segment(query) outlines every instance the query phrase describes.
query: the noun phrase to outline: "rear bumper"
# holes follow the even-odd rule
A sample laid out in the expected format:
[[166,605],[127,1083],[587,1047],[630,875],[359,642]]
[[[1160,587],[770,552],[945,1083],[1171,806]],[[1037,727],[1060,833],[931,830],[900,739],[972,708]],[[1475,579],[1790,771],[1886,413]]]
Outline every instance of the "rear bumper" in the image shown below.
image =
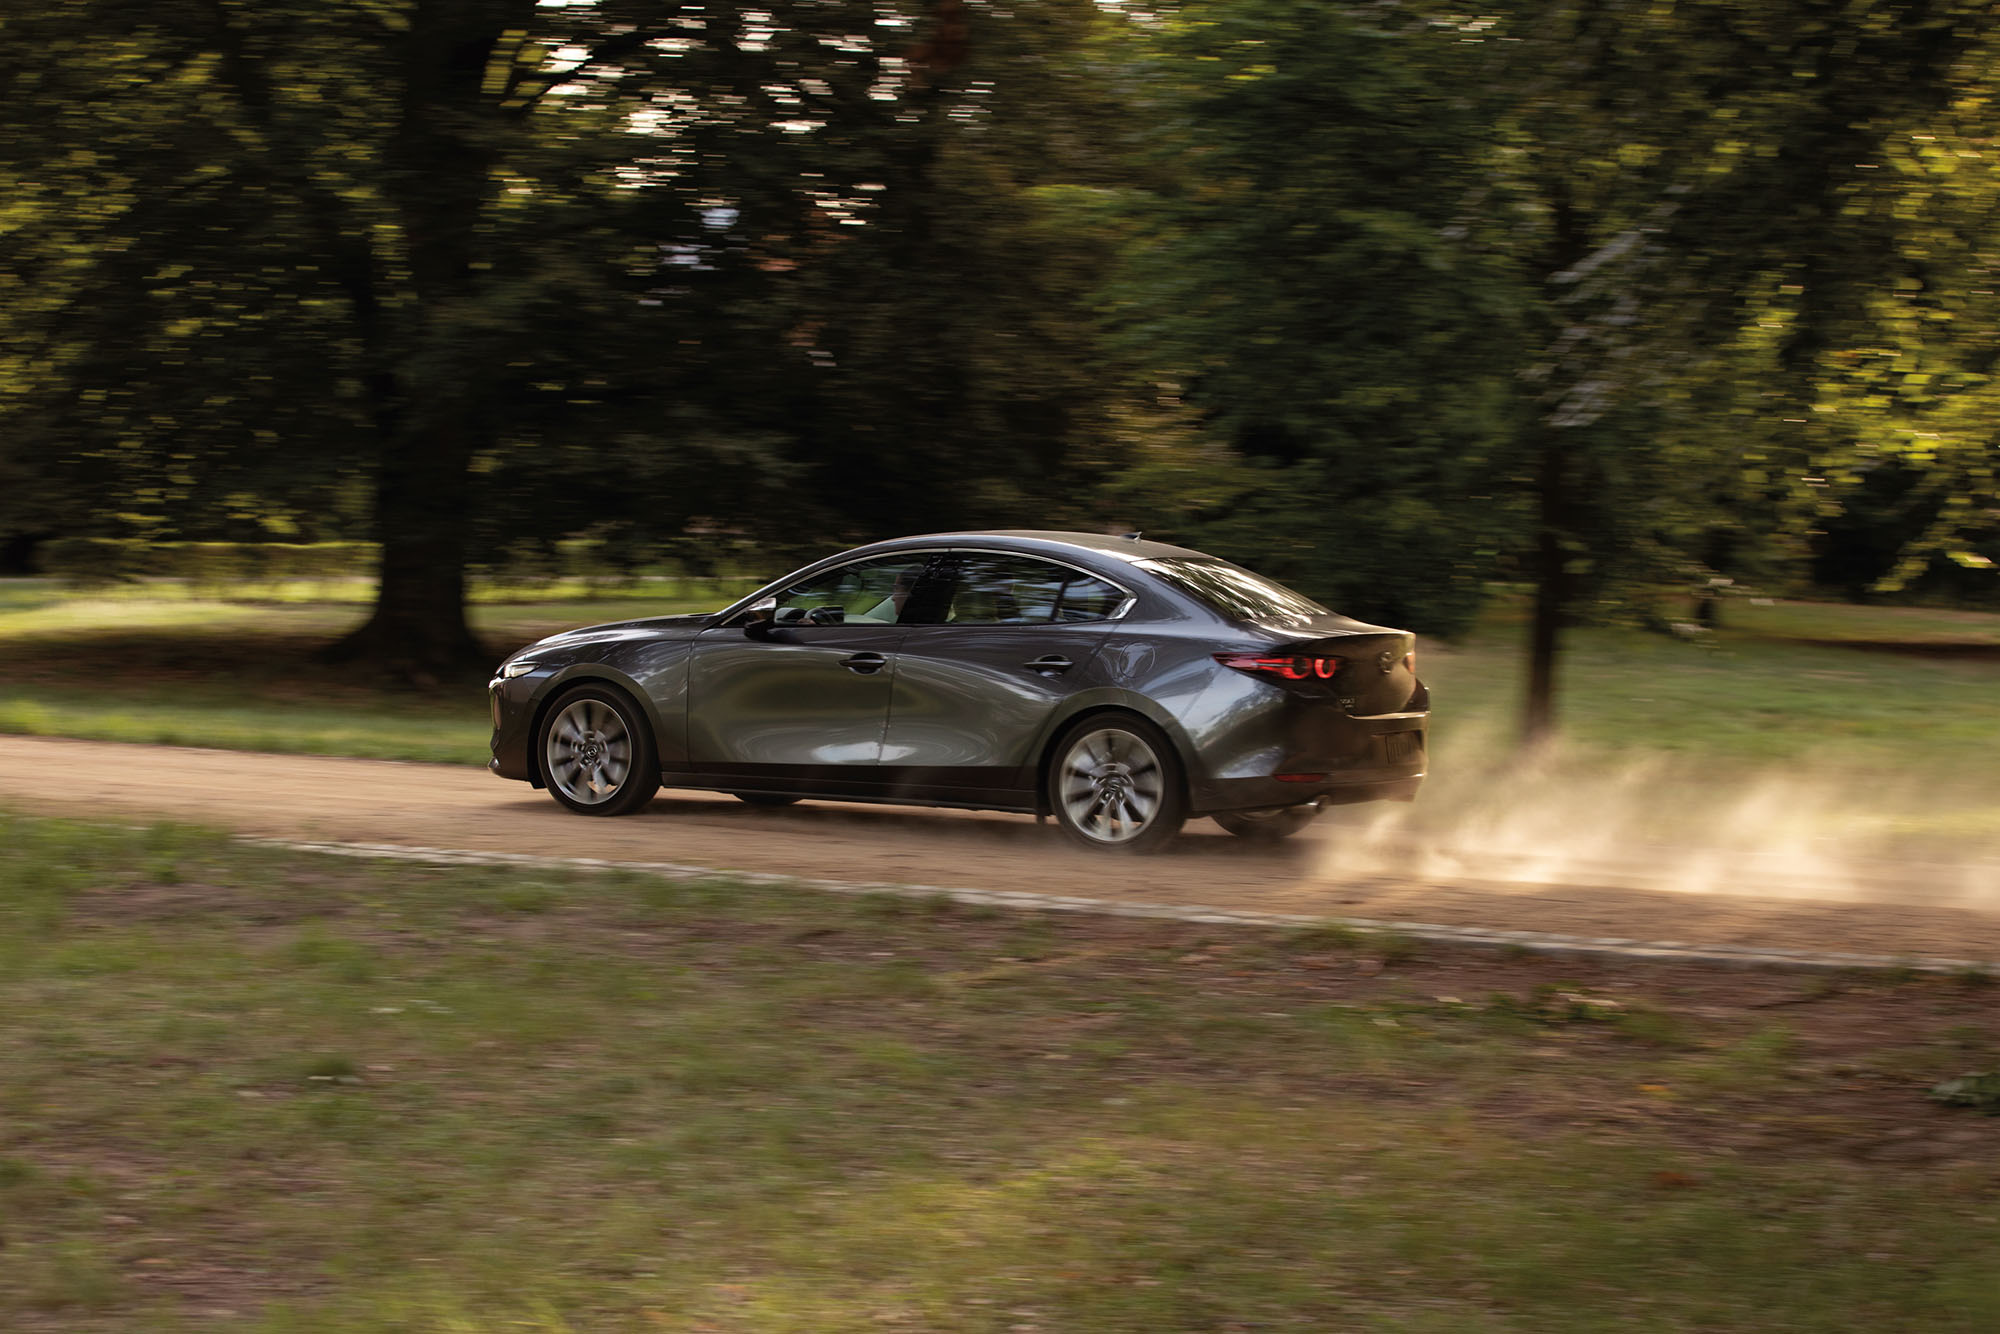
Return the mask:
[[1427,773],[1429,695],[1419,683],[1404,711],[1357,716],[1326,705],[1279,698],[1271,687],[1251,682],[1264,696],[1240,701],[1223,715],[1229,722],[1195,737],[1195,763],[1190,766],[1190,804],[1193,815],[1323,802],[1328,805],[1387,800],[1412,801]]
[[1192,814],[1201,815],[1240,810],[1253,810],[1305,804],[1343,805],[1382,801],[1414,801],[1424,779],[1424,774],[1376,772],[1331,776],[1315,783],[1283,782],[1267,778],[1223,780],[1209,784],[1204,798],[1196,800]]

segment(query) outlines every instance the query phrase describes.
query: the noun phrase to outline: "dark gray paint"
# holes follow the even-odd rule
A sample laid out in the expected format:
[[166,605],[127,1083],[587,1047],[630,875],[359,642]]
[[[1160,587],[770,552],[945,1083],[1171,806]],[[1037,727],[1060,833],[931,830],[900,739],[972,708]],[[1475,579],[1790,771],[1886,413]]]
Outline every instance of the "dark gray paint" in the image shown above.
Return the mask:
[[[1135,564],[1150,558],[1200,555],[1175,547],[1086,534],[999,532],[914,537],[844,552],[795,572],[715,614],[631,621],[556,635],[516,654],[537,664],[526,676],[495,680],[494,771],[540,785],[529,744],[541,711],[569,683],[591,678],[621,687],[641,701],[654,725],[666,785],[1026,810],[1040,808],[1041,767],[1062,729],[1088,712],[1116,709],[1144,716],[1165,730],[1185,767],[1192,814],[1330,800],[1409,799],[1423,776],[1429,693],[1401,661],[1414,636],[1335,615],[1254,624],[1231,621]],[[1075,624],[790,627],[753,639],[741,629],[747,607],[846,561],[900,552],[1001,551],[1053,559],[1117,584],[1134,595],[1117,620]],[[1217,664],[1217,652],[1337,653],[1353,665],[1334,681],[1279,685]],[[1416,732],[1414,758],[1392,759],[1382,736]],[[867,651],[885,658],[878,672],[857,674],[845,662]],[[1028,665],[1051,655],[1070,660],[1068,670],[1050,675]],[[1278,783],[1279,773],[1325,773],[1313,783]]]

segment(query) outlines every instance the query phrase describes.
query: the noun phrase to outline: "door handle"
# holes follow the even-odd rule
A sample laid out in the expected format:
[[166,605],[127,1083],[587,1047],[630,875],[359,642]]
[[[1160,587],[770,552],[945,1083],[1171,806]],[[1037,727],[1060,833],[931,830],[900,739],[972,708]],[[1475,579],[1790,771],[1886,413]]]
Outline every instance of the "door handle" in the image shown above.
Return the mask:
[[1044,675],[1058,675],[1070,669],[1074,664],[1068,659],[1057,654],[1049,654],[1024,664],[1031,670]]
[[841,660],[841,665],[858,674],[874,674],[887,664],[888,660],[884,655],[872,652],[859,652]]

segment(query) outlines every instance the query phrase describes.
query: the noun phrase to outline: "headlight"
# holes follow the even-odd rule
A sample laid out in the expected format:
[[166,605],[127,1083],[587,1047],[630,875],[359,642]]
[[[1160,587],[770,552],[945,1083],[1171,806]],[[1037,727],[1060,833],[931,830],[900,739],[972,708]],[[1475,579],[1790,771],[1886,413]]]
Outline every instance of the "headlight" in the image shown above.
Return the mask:
[[510,679],[522,676],[533,670],[539,665],[536,661],[529,659],[519,659],[509,662],[502,666],[498,675],[505,679]]

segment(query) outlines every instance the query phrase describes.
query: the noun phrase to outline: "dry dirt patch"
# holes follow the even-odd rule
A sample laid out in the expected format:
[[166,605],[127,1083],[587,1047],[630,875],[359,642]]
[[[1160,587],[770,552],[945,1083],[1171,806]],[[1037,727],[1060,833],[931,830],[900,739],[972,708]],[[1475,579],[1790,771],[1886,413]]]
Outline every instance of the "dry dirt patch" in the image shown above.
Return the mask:
[[566,815],[540,794],[469,767],[203,750],[0,736],[0,803],[47,814],[171,819],[266,836],[685,865],[866,883],[888,882],[1621,938],[1951,958],[2000,959],[2000,914],[1953,904],[1919,882],[1898,880],[1892,867],[1856,890],[1866,901],[1761,897],[1751,883],[1734,893],[1674,893],[1617,884],[1541,885],[1382,875],[1378,856],[1362,874],[1342,868],[1342,812],[1335,812],[1298,841],[1275,849],[1253,849],[1198,820],[1168,855],[1137,862],[1072,849],[1051,829],[1019,816],[813,802],[778,812],[746,806],[723,795],[667,792],[636,817],[597,821]]

